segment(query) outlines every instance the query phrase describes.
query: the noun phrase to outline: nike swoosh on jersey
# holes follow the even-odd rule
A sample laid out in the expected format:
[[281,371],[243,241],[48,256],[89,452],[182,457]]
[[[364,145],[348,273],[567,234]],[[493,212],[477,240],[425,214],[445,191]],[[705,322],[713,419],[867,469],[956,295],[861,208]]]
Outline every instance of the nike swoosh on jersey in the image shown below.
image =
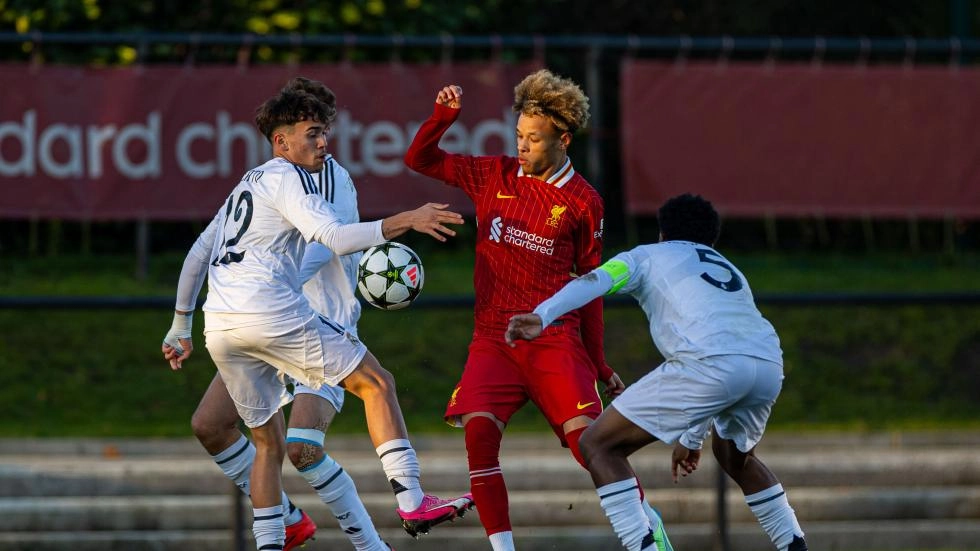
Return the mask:
[[581,410],[586,408],[596,403],[593,401],[585,404],[580,403],[579,401],[576,406],[578,410]]
[[498,191],[496,195],[497,200],[498,199],[512,199],[518,197],[515,195],[505,195]]

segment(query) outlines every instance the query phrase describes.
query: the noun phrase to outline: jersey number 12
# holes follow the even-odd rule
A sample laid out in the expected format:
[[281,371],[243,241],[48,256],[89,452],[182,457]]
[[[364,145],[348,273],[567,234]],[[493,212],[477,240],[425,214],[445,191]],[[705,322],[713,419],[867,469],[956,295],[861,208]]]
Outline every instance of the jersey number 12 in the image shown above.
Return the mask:
[[[235,203],[235,195],[229,196],[226,207],[225,222],[221,238],[223,242],[222,249],[225,254],[220,254],[212,261],[212,265],[226,264],[241,262],[244,257],[244,251],[239,251],[237,245],[247,230],[251,222],[253,210],[253,203],[252,194],[248,191],[243,191]],[[234,225],[238,226],[237,232],[232,238],[225,240],[225,236],[234,230]],[[234,203],[234,218],[232,216]]]

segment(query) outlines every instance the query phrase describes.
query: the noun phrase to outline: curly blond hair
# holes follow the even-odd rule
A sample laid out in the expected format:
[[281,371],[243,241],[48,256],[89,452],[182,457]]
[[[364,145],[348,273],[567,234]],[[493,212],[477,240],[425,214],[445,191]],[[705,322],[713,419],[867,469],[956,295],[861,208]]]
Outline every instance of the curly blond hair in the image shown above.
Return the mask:
[[589,118],[589,100],[580,87],[572,80],[559,77],[545,68],[525,77],[514,89],[515,97],[513,108],[515,113],[533,116],[543,116],[548,118],[558,129],[572,133],[587,126]]

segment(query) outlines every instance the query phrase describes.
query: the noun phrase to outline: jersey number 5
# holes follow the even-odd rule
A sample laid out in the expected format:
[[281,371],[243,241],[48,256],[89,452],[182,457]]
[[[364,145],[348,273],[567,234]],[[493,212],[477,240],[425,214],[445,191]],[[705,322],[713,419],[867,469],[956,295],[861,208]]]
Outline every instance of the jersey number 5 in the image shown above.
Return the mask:
[[743,286],[742,280],[730,265],[726,262],[716,253],[707,249],[696,249],[701,262],[713,264],[721,267],[728,271],[731,276],[728,281],[720,281],[714,278],[704,271],[700,276],[703,280],[716,287],[724,291],[731,292],[739,291]]
[[[237,250],[237,245],[250,225],[253,211],[253,200],[250,191],[243,191],[234,206],[234,217],[232,218],[234,195],[229,196],[226,207],[225,224],[221,238],[224,242],[222,249],[225,253],[217,257],[212,261],[212,265],[227,264],[243,261],[244,251]],[[233,222],[238,224],[238,230],[234,237],[224,240],[225,236],[229,233],[229,229],[234,230]]]

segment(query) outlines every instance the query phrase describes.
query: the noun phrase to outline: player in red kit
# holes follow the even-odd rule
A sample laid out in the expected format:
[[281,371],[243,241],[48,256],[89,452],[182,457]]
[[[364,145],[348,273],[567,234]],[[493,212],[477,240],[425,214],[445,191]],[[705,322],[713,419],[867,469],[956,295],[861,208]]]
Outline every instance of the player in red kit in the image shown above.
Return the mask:
[[464,427],[472,494],[494,551],[514,550],[506,487],[498,459],[502,432],[512,415],[530,400],[540,409],[562,442],[582,464],[577,439],[602,411],[595,381],[603,382],[607,395],[619,395],[625,386],[604,360],[601,298],[559,318],[544,331],[544,338],[509,348],[503,337],[511,315],[529,311],[579,274],[586,273],[601,264],[603,204],[598,192],[574,169],[566,151],[574,133],[588,122],[588,99],[576,83],[541,69],[525,78],[515,89],[517,156],[472,156],[446,153],[437,144],[461,112],[462,87],[450,84],[438,92],[434,113],[421,126],[404,158],[408,167],[462,189],[475,203],[478,229],[474,275],[476,297],[474,334],[462,376],[453,392],[445,414],[449,423]]

